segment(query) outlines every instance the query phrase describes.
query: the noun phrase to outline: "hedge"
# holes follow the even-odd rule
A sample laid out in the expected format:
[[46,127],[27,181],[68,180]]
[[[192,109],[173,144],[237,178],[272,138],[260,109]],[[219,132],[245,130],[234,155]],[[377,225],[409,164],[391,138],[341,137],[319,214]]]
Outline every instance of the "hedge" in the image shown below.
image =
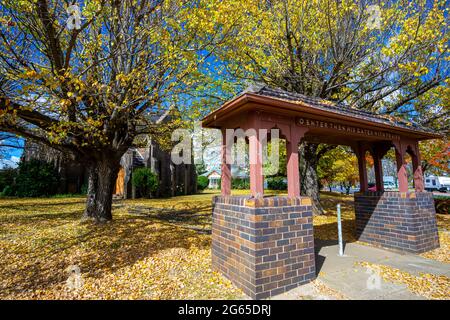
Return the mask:
[[434,199],[436,213],[443,214],[449,214],[450,212],[450,197],[444,196],[435,196]]

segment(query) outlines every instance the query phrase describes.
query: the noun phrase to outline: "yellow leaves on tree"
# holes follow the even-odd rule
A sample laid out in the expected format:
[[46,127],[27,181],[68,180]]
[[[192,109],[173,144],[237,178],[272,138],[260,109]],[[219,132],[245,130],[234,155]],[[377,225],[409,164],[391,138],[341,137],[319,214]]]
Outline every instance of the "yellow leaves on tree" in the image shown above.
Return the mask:
[[[319,176],[325,184],[329,186],[335,183],[341,184],[347,188],[357,184],[359,180],[358,161],[356,157],[350,149],[340,146],[326,152],[319,161],[318,172]],[[369,160],[371,158],[368,154]]]
[[339,159],[335,161],[333,167],[336,172],[336,181],[345,185],[355,185],[359,180],[358,165],[358,161],[356,156],[352,155],[345,159]]

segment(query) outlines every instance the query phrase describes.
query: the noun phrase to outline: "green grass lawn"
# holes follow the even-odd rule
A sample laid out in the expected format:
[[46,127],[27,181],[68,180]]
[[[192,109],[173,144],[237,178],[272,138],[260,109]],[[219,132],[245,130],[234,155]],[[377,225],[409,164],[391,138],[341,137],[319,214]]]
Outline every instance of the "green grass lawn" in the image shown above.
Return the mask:
[[[0,299],[74,299],[229,299],[242,297],[242,293],[223,277],[210,269],[211,196],[216,193],[209,191],[201,194],[164,199],[116,200],[113,205],[113,221],[103,225],[96,225],[81,220],[85,200],[81,197],[60,198],[0,199]],[[324,193],[321,200],[327,214],[314,218],[315,237],[322,239],[337,239],[335,208],[338,202],[342,203],[344,238],[348,241],[356,241],[353,236],[354,226],[353,197]],[[82,289],[70,289],[66,284],[70,269],[74,265],[80,267],[83,283]],[[440,228],[448,228],[448,220],[440,219]],[[237,191],[233,194],[248,194],[248,191]],[[448,246],[441,254],[448,256]]]

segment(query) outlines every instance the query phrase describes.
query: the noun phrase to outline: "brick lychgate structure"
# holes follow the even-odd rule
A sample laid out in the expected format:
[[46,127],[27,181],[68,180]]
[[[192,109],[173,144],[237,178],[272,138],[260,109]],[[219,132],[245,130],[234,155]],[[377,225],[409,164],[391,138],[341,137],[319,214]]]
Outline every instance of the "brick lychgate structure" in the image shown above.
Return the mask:
[[294,288],[315,278],[314,245],[311,201],[307,198],[295,198],[279,197],[261,198],[221,196],[214,199],[212,240],[212,258],[214,268],[219,270],[242,289],[246,294],[255,299],[266,298]]
[[355,194],[356,229],[358,240],[396,250],[414,253],[421,253],[439,247],[439,242],[432,193],[426,192],[367,192]]
[[[359,240],[378,246],[406,252],[419,253],[439,247],[432,193],[425,192],[418,145],[419,140],[440,138],[441,136],[426,128],[397,119],[395,122],[378,115],[331,102],[264,86],[249,89],[203,119],[203,127],[221,129],[223,138],[222,152],[221,195],[213,199],[212,247],[213,268],[221,272],[253,299],[266,298],[286,291],[315,278],[314,244],[311,199],[300,195],[300,184],[298,147],[302,141],[350,146],[358,158],[360,181],[360,192],[355,195],[356,232]],[[277,134],[286,141],[288,197],[264,197],[263,152],[263,143]],[[231,154],[232,146],[242,133],[249,145],[250,179],[251,196],[231,196]],[[395,149],[399,188],[398,192],[384,192],[381,160],[390,148]],[[369,191],[366,164],[366,152],[370,152],[374,162],[376,191]],[[412,158],[414,190],[409,190],[405,157],[408,153]]]

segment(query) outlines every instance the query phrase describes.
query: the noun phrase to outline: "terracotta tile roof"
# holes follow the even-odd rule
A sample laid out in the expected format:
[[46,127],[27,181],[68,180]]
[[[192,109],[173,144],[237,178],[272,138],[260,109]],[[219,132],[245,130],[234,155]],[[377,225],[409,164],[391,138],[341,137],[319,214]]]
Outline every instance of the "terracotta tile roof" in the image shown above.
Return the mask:
[[260,86],[254,85],[247,88],[242,94],[246,93],[250,93],[295,103],[300,103],[308,105],[310,107],[326,111],[331,111],[336,113],[366,120],[373,122],[381,123],[417,131],[420,131],[430,133],[437,133],[433,130],[425,127],[413,122],[409,122],[400,118],[387,115],[383,115],[370,112],[354,108],[341,103],[340,104],[327,100],[315,97],[306,96],[302,94],[287,91],[277,88],[273,88],[264,85]]

